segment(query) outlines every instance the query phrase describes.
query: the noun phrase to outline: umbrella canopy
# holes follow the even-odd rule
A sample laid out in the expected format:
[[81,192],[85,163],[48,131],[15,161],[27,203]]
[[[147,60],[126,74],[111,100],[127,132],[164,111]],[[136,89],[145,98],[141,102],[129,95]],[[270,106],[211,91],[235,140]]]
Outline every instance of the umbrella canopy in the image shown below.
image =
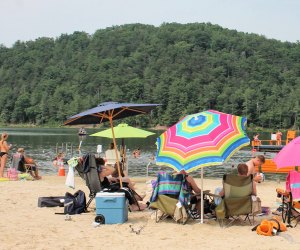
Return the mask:
[[[115,138],[145,138],[151,135],[154,135],[154,133],[150,132],[130,126],[129,125],[125,123],[122,123],[115,127],[114,128]],[[93,134],[89,136],[95,136],[109,138],[113,138],[112,131],[111,129],[107,129]]]
[[113,124],[113,120],[119,119],[131,116],[148,113],[156,107],[161,104],[140,104],[126,103],[108,102],[104,102],[93,108],[72,116],[65,121],[63,125],[71,125],[94,124],[99,124],[106,121],[109,121],[112,132],[112,136],[116,155],[117,160],[118,172],[120,179],[120,184],[122,188],[122,182],[120,169],[118,156],[115,137]]
[[276,163],[277,167],[277,168],[290,167],[300,166],[300,136],[294,139],[281,149],[278,154],[274,157],[273,161]]
[[238,150],[242,147],[248,145],[250,141],[245,132],[246,118],[220,112],[213,110],[210,110],[199,113],[186,116],[162,134],[157,140],[157,144],[158,148],[155,162],[159,165],[166,165],[178,171],[184,170],[187,172],[191,172],[201,167],[201,223],[203,223],[204,210],[203,205],[203,167],[210,166],[220,165],[234,154]]
[[126,103],[108,102],[104,102],[93,108],[72,116],[68,118],[68,120],[64,122],[64,125],[70,125],[93,124],[99,124],[103,122],[119,119],[136,115],[140,114],[144,114],[148,113],[156,107],[161,104],[138,104]]
[[249,145],[250,140],[245,133],[245,128],[246,118],[220,112],[213,110],[209,110],[199,113],[186,116],[162,134],[157,140],[157,144],[158,148],[156,158],[156,163],[159,165],[166,165],[178,171],[183,170],[187,172],[191,172],[201,167],[221,165],[237,151],[244,146]]

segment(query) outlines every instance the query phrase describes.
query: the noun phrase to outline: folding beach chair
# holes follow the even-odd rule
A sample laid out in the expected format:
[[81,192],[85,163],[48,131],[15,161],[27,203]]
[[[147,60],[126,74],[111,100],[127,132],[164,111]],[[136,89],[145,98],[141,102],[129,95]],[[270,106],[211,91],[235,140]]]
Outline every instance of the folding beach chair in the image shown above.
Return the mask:
[[[248,176],[240,176],[232,174],[225,174],[223,177],[223,182],[224,196],[221,202],[216,209],[216,214],[220,224],[220,226],[227,226],[238,220],[244,222],[248,221],[252,225],[250,218],[251,213],[252,215],[252,198],[251,196],[253,188],[253,184],[252,181],[253,177],[252,175]],[[226,218],[227,219],[232,220],[226,225],[224,223]],[[245,216],[243,220],[242,216]]]
[[286,189],[285,191],[281,189],[276,189],[277,195],[277,196],[282,198],[282,203],[279,209],[279,211],[281,211],[282,218],[285,223],[287,223],[287,227],[296,227],[298,223],[300,220],[300,173],[296,171],[292,171],[287,175],[286,182]]
[[154,186],[152,195],[150,199],[150,208],[155,209],[156,223],[170,216],[177,222],[182,222],[180,223],[185,224],[189,217],[187,212],[190,199],[190,194],[186,180],[185,175],[181,174],[172,175],[165,172],[159,172]]
[[29,164],[25,163],[25,159],[24,156],[18,153],[14,153],[16,154],[13,154],[11,162],[11,168],[13,168],[22,173],[27,173],[31,175],[33,177],[32,171],[33,173],[36,169],[36,164]]
[[89,197],[90,198],[88,202],[87,201],[86,209],[87,209],[92,201],[95,197],[97,193],[101,191],[101,184],[99,176],[99,171],[97,167],[95,156],[92,154],[87,154],[83,156],[83,164],[78,164],[75,168],[77,171],[80,177],[85,180],[86,184],[86,185],[89,189],[90,192]]

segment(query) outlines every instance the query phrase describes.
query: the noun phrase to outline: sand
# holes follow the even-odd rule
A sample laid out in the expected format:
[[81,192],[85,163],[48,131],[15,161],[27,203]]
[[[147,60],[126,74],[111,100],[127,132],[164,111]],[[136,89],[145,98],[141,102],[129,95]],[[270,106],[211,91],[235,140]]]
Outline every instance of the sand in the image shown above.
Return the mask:
[[[55,212],[62,212],[63,208],[59,207],[53,208],[41,208],[37,207],[38,197],[47,196],[57,196],[64,195],[66,191],[74,193],[78,189],[83,190],[88,196],[89,192],[82,179],[76,176],[76,189],[72,190],[64,185],[65,178],[56,176],[44,176],[41,181],[12,181],[0,182],[0,212],[1,216],[0,225],[0,249],[133,249],[264,249],[300,249],[300,225],[287,231],[278,236],[270,237],[261,236],[251,231],[252,225],[236,224],[228,228],[221,228],[215,220],[205,220],[203,225],[199,221],[189,220],[186,225],[176,224],[172,219],[157,223],[151,218],[152,211],[133,212],[129,213],[127,222],[123,224],[93,226],[95,215],[95,201],[90,206],[89,213],[78,215],[72,215],[70,221],[66,221],[64,215],[56,215]],[[278,183],[274,181],[266,181],[258,185],[258,193],[262,201],[262,206],[276,207],[276,187],[284,188],[285,182]],[[150,195],[149,186],[144,178],[135,179],[138,191],[147,193],[146,200]],[[221,185],[221,180],[204,179],[204,189],[212,190]],[[262,217],[256,217],[256,224],[260,221]],[[197,179],[198,184],[201,180]]]

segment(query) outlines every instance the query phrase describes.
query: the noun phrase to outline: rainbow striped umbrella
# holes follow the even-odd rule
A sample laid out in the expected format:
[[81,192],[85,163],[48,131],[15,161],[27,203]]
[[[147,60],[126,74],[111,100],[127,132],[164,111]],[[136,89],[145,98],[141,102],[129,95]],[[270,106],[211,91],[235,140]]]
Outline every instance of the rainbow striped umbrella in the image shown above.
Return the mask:
[[246,134],[245,130],[246,118],[220,112],[213,110],[210,110],[199,113],[186,116],[177,123],[165,131],[157,140],[157,146],[156,165],[166,165],[178,171],[183,170],[187,172],[191,172],[199,168],[210,166],[222,165],[227,160],[237,151],[241,148],[249,144],[250,141]]

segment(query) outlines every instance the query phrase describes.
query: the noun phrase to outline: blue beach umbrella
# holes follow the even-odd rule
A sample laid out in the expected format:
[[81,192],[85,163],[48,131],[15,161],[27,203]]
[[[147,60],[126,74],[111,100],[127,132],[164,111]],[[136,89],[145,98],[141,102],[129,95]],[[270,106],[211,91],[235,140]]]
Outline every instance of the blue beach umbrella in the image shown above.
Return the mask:
[[120,184],[122,187],[119,161],[117,152],[116,141],[116,137],[114,132],[113,121],[114,120],[120,119],[128,117],[142,114],[146,114],[152,111],[156,107],[161,104],[140,104],[128,103],[108,102],[104,102],[95,107],[82,112],[72,116],[67,119],[64,123],[64,125],[72,125],[95,124],[99,124],[103,122],[110,121],[110,127],[112,131],[112,137],[116,154],[117,159],[118,171],[120,178]]

